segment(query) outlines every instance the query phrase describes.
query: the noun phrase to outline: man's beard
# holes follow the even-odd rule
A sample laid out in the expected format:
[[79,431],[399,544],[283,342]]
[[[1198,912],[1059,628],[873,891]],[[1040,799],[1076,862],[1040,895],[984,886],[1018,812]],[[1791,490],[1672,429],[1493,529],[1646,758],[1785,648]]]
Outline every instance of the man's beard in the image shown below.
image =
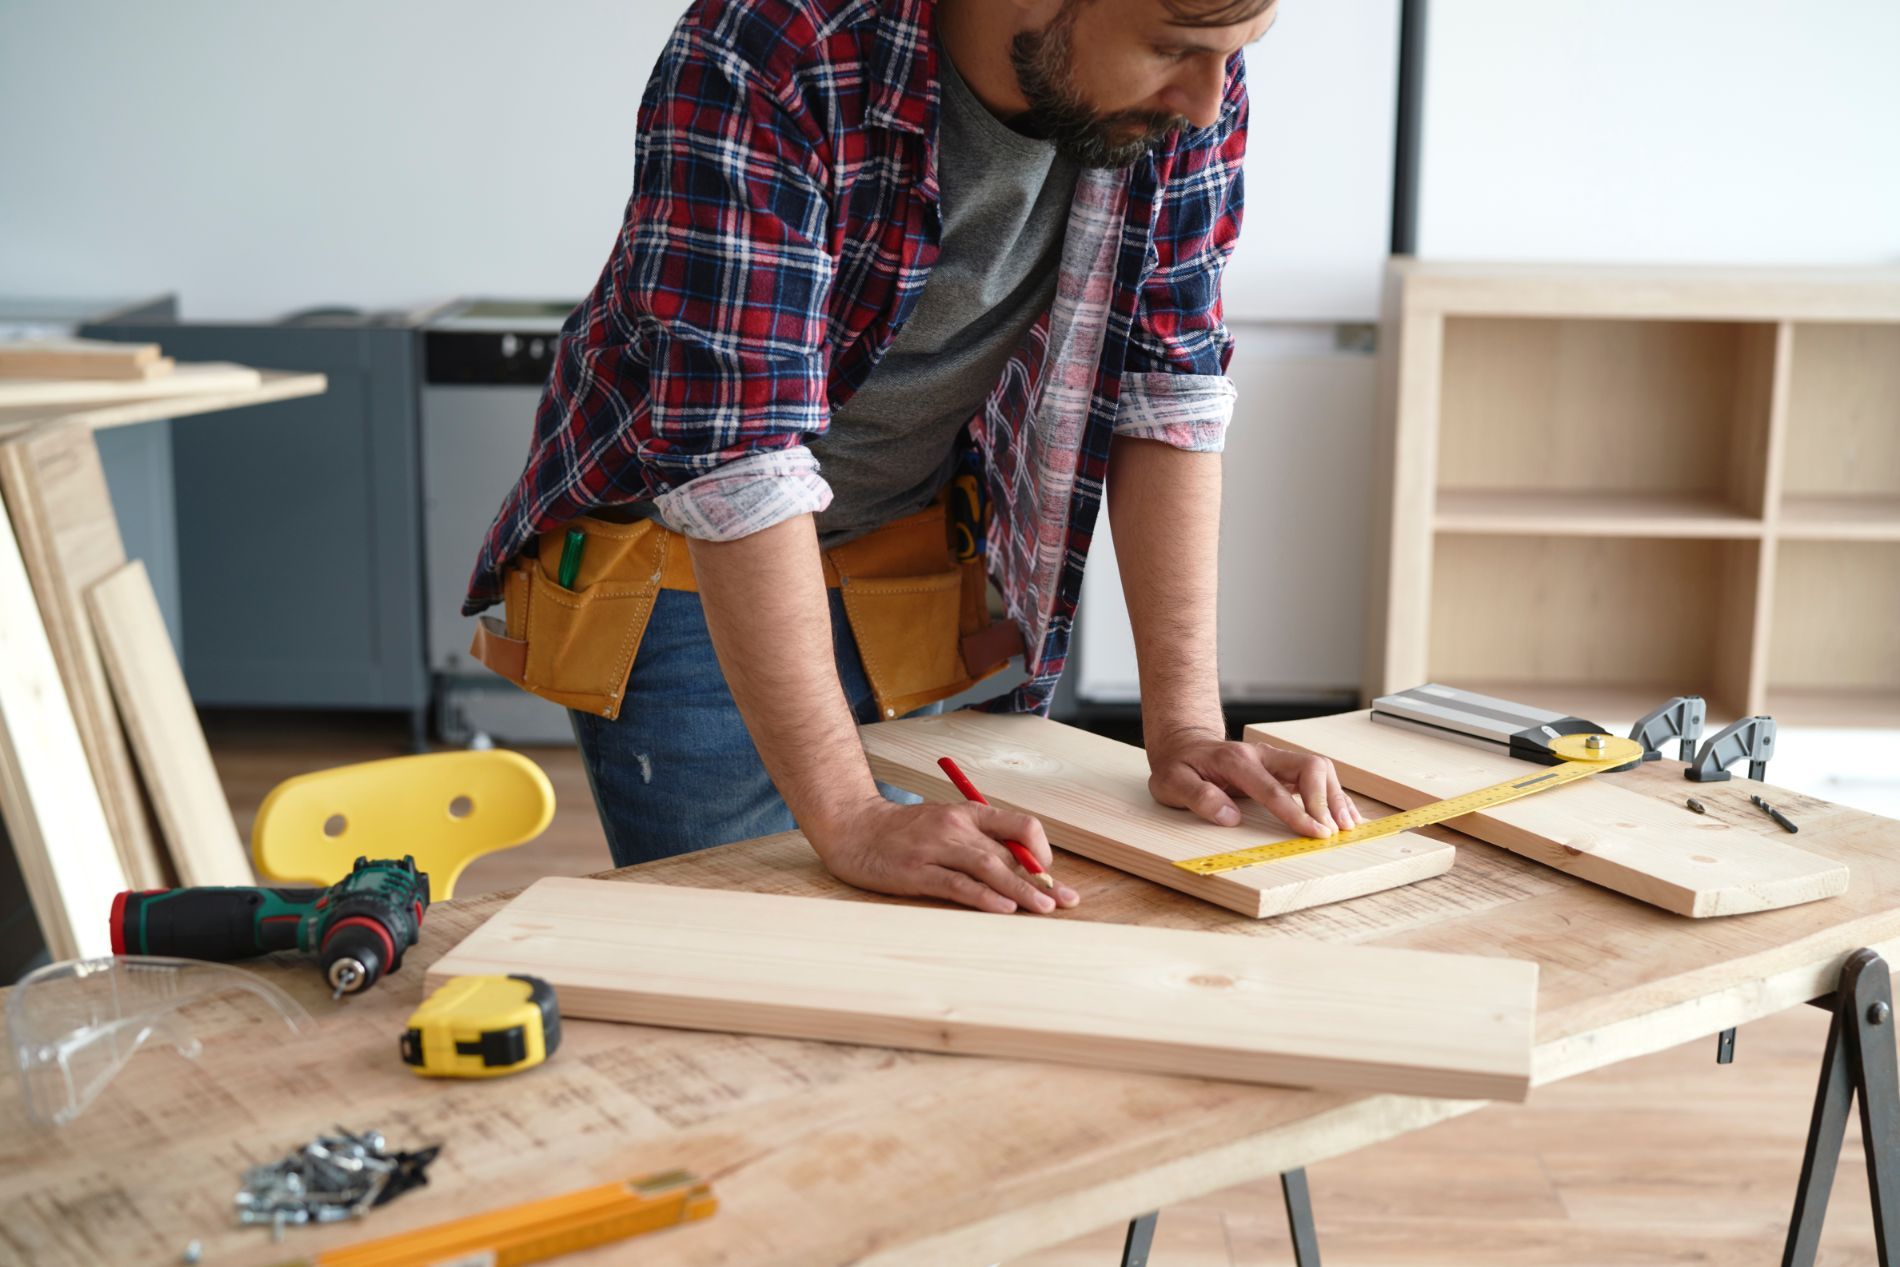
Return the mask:
[[1018,128],[1054,142],[1059,150],[1087,168],[1119,168],[1129,166],[1152,151],[1170,135],[1191,126],[1185,117],[1154,111],[1129,110],[1100,115],[1085,102],[1074,85],[1071,34],[1076,16],[1072,8],[1067,8],[1042,31],[1018,33],[1011,45],[1011,60],[1021,90],[1029,103],[1029,110],[1011,121]]

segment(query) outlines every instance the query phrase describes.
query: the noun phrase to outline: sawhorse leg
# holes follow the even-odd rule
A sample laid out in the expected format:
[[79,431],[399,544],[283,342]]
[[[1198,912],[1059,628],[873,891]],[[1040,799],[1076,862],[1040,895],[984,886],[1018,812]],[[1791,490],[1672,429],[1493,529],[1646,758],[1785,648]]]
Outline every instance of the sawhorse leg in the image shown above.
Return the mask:
[[[1296,1267],[1320,1267],[1317,1237],[1306,1177],[1302,1168],[1281,1174],[1281,1182],[1288,1218]],[[1122,1267],[1147,1267],[1158,1217],[1158,1212],[1137,1217],[1129,1223],[1122,1259]]]
[[1826,1046],[1804,1159],[1783,1257],[1783,1267],[1812,1267],[1852,1105],[1858,1099],[1878,1258],[1881,1267],[1896,1267],[1885,1236],[1889,1218],[1900,1218],[1900,1084],[1897,1080],[1891,981],[1888,966],[1873,950],[1855,951],[1845,963],[1831,1009],[1833,1017]]

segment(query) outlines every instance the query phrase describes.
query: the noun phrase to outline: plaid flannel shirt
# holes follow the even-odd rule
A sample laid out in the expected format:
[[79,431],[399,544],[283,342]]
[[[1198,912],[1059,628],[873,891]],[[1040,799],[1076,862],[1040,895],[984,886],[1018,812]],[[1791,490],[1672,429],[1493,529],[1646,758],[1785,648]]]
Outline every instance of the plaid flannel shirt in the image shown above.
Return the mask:
[[[939,98],[933,0],[694,0],[661,56],[640,108],[634,186],[617,243],[594,290],[565,323],[525,469],[488,529],[463,610],[471,616],[499,599],[501,570],[543,532],[598,508],[653,499],[671,526],[701,539],[730,540],[829,505],[831,493],[806,443],[864,381],[912,308],[938,254],[941,232],[936,140]],[[1127,170],[1085,170],[1077,181],[1052,308],[1034,324],[968,428],[989,500],[986,564],[1025,640],[1028,680],[988,706],[997,711],[1046,712],[1064,664],[1113,436],[1143,437],[1191,450],[1219,451],[1232,410],[1231,338],[1221,318],[1220,276],[1239,229],[1247,102],[1240,56],[1234,56],[1218,123],[1179,134]]]

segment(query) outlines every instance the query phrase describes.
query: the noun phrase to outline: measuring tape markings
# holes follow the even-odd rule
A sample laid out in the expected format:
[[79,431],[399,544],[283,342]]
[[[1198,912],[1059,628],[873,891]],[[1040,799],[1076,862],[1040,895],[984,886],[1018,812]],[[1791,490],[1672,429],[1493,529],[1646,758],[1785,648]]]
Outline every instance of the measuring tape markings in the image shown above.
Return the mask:
[[1589,736],[1574,735],[1552,743],[1552,751],[1567,759],[1539,772],[1383,817],[1325,838],[1298,837],[1239,850],[1176,861],[1175,866],[1199,875],[1213,875],[1254,865],[1316,853],[1454,819],[1623,766],[1640,757],[1642,746],[1631,740],[1604,735],[1601,749],[1586,748]]

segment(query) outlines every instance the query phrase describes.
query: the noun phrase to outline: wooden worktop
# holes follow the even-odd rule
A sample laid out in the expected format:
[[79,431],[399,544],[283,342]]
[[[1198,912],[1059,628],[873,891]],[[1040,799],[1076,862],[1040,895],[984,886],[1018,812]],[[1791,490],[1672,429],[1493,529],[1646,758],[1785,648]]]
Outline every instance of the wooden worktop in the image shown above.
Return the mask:
[[[424,1083],[396,1060],[397,1033],[419,998],[423,968],[506,900],[497,896],[438,905],[401,971],[363,997],[333,1005],[310,962],[281,956],[259,967],[319,1018],[315,1039],[284,1043],[236,1006],[210,1008],[201,1021],[218,1033],[195,1066],[166,1051],[140,1057],[77,1124],[53,1133],[27,1123],[10,1072],[0,1076],[0,1256],[42,1264],[174,1261],[188,1240],[202,1239],[208,1263],[261,1263],[639,1172],[686,1165],[712,1181],[723,1206],[712,1220],[644,1238],[638,1258],[648,1264],[992,1263],[1191,1196],[1328,1158],[1478,1107],[1477,1103],[1317,1092],[762,1038],[570,1022],[560,1052],[542,1069],[490,1082]],[[1541,966],[1536,1076],[1544,1082],[1721,1030],[1823,993],[1849,950],[1900,948],[1900,824],[1781,791],[1769,797],[1802,824],[1801,847],[1848,862],[1853,878],[1845,896],[1781,910],[1700,922],[1677,917],[1462,837],[1458,866],[1442,877],[1339,904],[1257,922],[1059,852],[1056,869],[1086,895],[1077,918],[1535,958]],[[402,1198],[359,1227],[291,1230],[284,1245],[231,1223],[231,1197],[244,1167],[271,1160],[335,1123],[384,1130],[396,1146],[443,1142],[430,1187]],[[881,902],[830,879],[799,836],[789,833],[611,874],[648,881]],[[1677,802],[1686,786],[1674,761],[1617,776]],[[1742,818],[1752,783],[1695,788],[1712,812]],[[613,1262],[610,1249],[570,1261]]]

